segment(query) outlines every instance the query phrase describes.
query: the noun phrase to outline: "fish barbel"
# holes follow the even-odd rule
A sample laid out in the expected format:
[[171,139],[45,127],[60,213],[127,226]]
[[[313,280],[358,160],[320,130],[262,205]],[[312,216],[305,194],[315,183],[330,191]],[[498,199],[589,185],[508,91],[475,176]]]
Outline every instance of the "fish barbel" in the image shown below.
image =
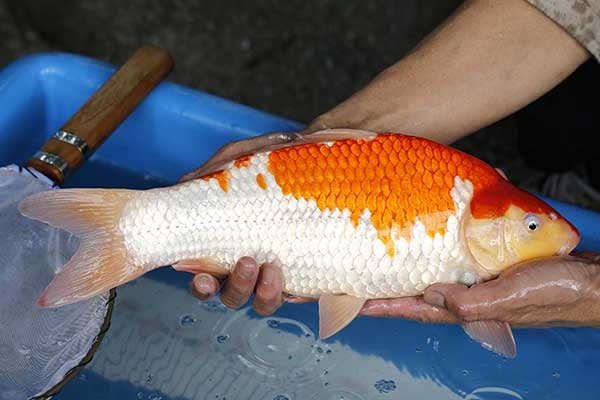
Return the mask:
[[[310,135],[310,141],[235,159],[218,171],[169,187],[142,191],[114,189],[66,189],[35,194],[21,202],[22,214],[67,230],[80,238],[80,248],[42,293],[37,304],[43,307],[61,306],[97,295],[161,266],[172,265],[178,270],[227,274],[241,256],[253,256],[259,264],[268,261],[278,262],[283,274],[285,291],[292,295],[319,298],[321,338],[329,337],[347,325],[359,312],[366,300],[420,295],[433,282],[457,282],[469,285],[491,279],[513,264],[539,257],[570,253],[580,240],[577,230],[546,203],[508,182],[493,168],[478,159],[450,147],[420,137],[349,130],[326,130]],[[465,327],[471,336],[490,345],[498,352],[511,355],[514,340],[508,324],[481,324]]]

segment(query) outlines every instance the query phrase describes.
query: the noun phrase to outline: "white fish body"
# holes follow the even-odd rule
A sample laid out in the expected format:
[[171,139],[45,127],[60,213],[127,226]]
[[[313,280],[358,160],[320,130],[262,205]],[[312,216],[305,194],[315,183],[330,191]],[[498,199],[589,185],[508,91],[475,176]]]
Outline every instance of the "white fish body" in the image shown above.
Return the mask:
[[[351,222],[349,210],[320,210],[314,200],[297,199],[290,195],[284,195],[268,168],[268,154],[260,154],[249,158],[247,167],[237,168],[232,163],[227,169],[230,173],[228,190],[224,192],[216,178],[208,180],[197,179],[174,187],[147,191],[133,197],[125,206],[119,223],[131,264],[148,270],[165,265],[171,265],[181,260],[210,259],[230,270],[241,256],[251,256],[259,262],[274,261],[281,266],[285,281],[285,290],[292,295],[318,297],[323,294],[346,294],[366,299],[398,297],[419,294],[432,282],[462,282],[473,284],[477,276],[476,265],[469,257],[460,229],[462,217],[472,195],[472,184],[457,177],[452,193],[457,211],[447,219],[445,235],[428,236],[423,225],[417,221],[412,227],[410,240],[401,237],[396,240],[394,256],[390,257],[383,242],[378,239],[378,232],[371,222],[369,210],[365,210],[356,228]],[[255,181],[258,173],[265,177],[266,189],[261,188]]]

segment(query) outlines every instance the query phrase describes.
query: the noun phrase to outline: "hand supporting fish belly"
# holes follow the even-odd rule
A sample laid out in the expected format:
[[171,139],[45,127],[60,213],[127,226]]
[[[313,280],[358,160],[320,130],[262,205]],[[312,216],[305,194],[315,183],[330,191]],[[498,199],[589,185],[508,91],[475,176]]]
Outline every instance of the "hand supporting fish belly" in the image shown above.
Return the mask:
[[[70,231],[81,239],[79,250],[37,299],[40,307],[56,307],[89,298],[134,279],[160,266],[170,265],[179,270],[227,275],[241,256],[250,255],[259,263],[270,261],[280,264],[286,294],[319,299],[320,337],[331,337],[355,318],[367,300],[420,295],[432,283],[462,283],[468,285],[489,280],[516,263],[551,255],[566,255],[579,243],[578,231],[546,203],[510,184],[494,169],[474,157],[426,139],[402,135],[339,129],[316,132],[299,142],[295,141],[224,163],[218,171],[205,171],[176,186],[143,191],[112,189],[71,189],[38,193],[21,202],[22,214]],[[463,326],[469,335],[496,351],[512,357],[516,350],[509,325],[492,321],[473,321]]]

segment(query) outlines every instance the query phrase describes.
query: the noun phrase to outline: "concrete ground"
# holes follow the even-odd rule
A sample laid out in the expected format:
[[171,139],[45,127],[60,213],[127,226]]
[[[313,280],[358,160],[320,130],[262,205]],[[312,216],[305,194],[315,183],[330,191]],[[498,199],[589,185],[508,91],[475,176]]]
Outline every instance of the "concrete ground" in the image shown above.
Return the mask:
[[105,0],[101,1],[43,0],[0,0],[0,15],[0,66],[28,52],[53,49],[82,54],[120,64],[140,44],[148,42],[163,46],[173,53],[177,65],[170,79],[180,83],[300,121],[306,121],[342,100],[364,85],[378,72],[400,58],[449,13],[460,1],[439,1],[405,0],[401,2],[377,1],[253,1],[217,1]]
[[[384,68],[398,60],[460,4],[461,0],[404,0],[395,2],[383,0],[362,1],[330,0],[313,1],[291,0],[284,1],[264,0],[253,1],[161,0],[0,0],[0,67],[23,55],[36,51],[58,50],[77,53],[120,64],[142,43],[154,43],[169,49],[175,57],[176,66],[170,80],[292,119],[306,122],[351,95]],[[529,189],[541,191],[547,174],[526,166],[518,151],[515,119],[510,117],[456,144],[461,148],[507,171],[511,179]],[[559,192],[546,193],[591,207],[596,205],[588,199],[564,195],[570,186],[564,186]]]

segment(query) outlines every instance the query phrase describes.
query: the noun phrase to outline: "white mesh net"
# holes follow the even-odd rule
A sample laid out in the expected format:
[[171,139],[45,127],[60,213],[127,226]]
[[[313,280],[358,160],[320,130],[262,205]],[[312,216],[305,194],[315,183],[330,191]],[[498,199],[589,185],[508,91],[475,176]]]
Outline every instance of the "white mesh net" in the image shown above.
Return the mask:
[[77,248],[77,240],[67,233],[21,216],[17,208],[21,199],[30,194],[50,189],[51,182],[26,170],[13,166],[0,169],[0,230],[3,234],[0,246],[0,399],[17,399],[33,397],[44,393],[62,380],[67,372],[79,364],[89,351],[99,333],[107,311],[108,293],[90,300],[56,309],[40,309],[34,304],[37,298],[59,268],[67,261]]

